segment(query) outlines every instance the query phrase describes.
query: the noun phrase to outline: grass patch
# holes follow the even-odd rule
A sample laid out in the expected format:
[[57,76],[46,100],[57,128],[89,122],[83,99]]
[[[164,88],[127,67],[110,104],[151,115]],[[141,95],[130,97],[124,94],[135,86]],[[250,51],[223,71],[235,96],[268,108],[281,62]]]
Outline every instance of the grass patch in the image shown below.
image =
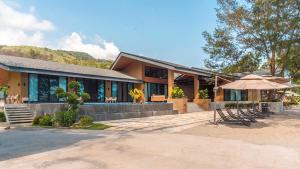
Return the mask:
[[72,126],[72,129],[80,129],[95,130],[103,130],[108,128],[111,127],[111,126],[99,123],[92,123],[92,124],[88,126],[84,126],[76,125]]

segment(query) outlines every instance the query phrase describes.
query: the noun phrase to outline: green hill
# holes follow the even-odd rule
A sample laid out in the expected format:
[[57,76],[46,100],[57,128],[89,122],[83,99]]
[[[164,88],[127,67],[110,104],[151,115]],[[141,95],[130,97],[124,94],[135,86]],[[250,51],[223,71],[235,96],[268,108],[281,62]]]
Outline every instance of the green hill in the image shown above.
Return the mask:
[[88,66],[109,69],[113,61],[112,60],[98,59],[93,58],[92,56],[86,53],[82,52],[69,51],[59,50],[53,50],[48,48],[44,48],[29,46],[0,46],[0,54],[12,55],[17,56],[30,58],[37,59],[52,61],[63,63],[80,65],[84,66]]

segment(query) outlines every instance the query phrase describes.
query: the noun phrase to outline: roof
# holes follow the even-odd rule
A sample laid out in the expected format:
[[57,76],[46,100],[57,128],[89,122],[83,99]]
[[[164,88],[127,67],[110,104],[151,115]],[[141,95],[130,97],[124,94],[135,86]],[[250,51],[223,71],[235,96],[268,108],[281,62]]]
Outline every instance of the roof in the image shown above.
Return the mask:
[[[263,70],[258,70],[251,72],[253,73],[249,72],[233,73],[233,75],[240,77],[242,77],[249,74],[254,74],[260,76],[272,76],[269,70],[265,69],[261,69]],[[275,73],[275,76],[280,76],[280,71],[282,70],[278,69]]]
[[[129,58],[135,60],[136,60],[150,64],[165,68],[172,70],[179,71],[179,72],[188,73],[192,74],[205,76],[210,77],[216,74],[220,74],[219,73],[211,71],[198,68],[184,66],[179,64],[169,62],[151,58],[134,54],[123,52],[121,52],[118,56],[116,60],[114,62],[111,67],[112,70],[114,70],[119,60],[123,57]],[[221,74],[224,75],[226,74]],[[229,76],[231,75],[226,75]]]
[[57,62],[41,60],[37,59],[33,59],[8,55],[0,55],[0,68],[10,71],[18,72],[33,73],[53,75],[66,76],[84,78],[96,79],[107,80],[124,81],[129,82],[142,82],[135,78],[117,71],[107,69],[103,69],[91,67],[60,63]]

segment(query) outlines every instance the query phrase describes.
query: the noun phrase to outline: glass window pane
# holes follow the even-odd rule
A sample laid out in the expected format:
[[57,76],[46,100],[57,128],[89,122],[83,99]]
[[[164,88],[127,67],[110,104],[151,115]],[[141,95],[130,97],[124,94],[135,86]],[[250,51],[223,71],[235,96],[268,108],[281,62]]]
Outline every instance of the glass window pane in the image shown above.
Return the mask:
[[59,77],[59,88],[60,88],[64,89],[65,93],[67,89],[67,82],[66,77]]
[[38,101],[38,75],[36,74],[29,74],[29,101],[33,102]]
[[49,92],[50,94],[49,87],[49,78],[48,80],[47,76],[41,75],[39,75],[38,86],[38,93],[39,101],[44,102],[48,102],[49,100]]
[[105,81],[98,81],[98,101],[103,102],[105,101]]
[[58,78],[54,77],[50,77],[49,81],[50,85],[50,102],[57,102],[58,100],[57,96],[56,95],[56,90],[59,86],[59,83]]
[[113,80],[111,89],[112,93],[112,97],[117,97],[118,95],[118,86],[117,82],[114,81]]
[[84,92],[85,90],[84,81],[81,79],[77,79],[77,81],[80,85],[80,92]]
[[127,100],[128,102],[132,102],[133,100],[129,94],[129,91],[133,89],[133,83],[127,83]]

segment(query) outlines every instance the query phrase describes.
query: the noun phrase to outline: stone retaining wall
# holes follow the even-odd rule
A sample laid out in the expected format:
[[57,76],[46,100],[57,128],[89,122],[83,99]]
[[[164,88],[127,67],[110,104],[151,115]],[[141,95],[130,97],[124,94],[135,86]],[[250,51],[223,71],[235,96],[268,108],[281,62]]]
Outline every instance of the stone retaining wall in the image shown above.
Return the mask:
[[[111,103],[109,104],[87,104],[80,106],[80,115],[87,115],[92,116],[95,121],[114,120],[120,119],[135,118],[152,116],[165,115],[175,114],[179,112],[173,110],[173,103],[152,103],[142,104],[120,103]],[[37,104],[30,104],[29,106],[31,110],[35,116],[47,113],[51,114],[60,111],[64,110],[65,104],[55,103],[39,103]]]

